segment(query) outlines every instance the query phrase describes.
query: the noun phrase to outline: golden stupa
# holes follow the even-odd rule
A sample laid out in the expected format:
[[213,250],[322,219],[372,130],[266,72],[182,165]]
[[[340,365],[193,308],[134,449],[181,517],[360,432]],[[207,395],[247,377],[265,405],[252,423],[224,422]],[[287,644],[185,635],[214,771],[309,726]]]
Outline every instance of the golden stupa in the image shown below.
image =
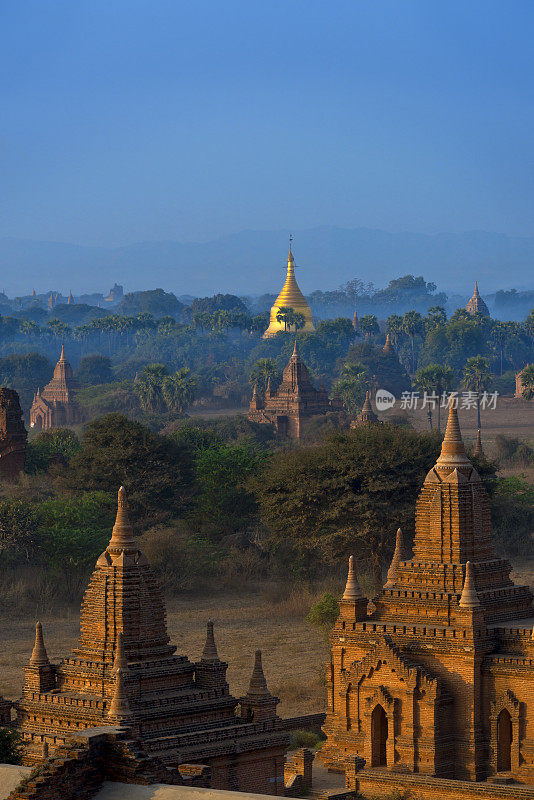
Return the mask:
[[[263,338],[269,338],[286,329],[283,321],[277,321],[277,315],[281,307],[290,308],[304,316],[305,322],[305,326],[297,331],[299,333],[307,333],[314,332],[315,329],[312,321],[311,310],[297,283],[294,270],[295,265],[291,247],[292,239],[290,235],[290,243],[289,252],[287,260],[287,273],[285,282],[282,289],[270,311],[270,323],[268,328],[263,335]],[[291,330],[289,325],[287,331]]]

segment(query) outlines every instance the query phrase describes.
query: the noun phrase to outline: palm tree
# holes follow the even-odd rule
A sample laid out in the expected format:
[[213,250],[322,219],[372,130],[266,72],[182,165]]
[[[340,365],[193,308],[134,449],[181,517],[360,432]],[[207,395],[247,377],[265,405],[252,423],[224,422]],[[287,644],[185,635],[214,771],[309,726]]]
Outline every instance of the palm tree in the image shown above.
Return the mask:
[[261,392],[264,392],[269,379],[271,379],[271,383],[277,385],[280,379],[280,372],[276,360],[273,358],[266,358],[257,360],[252,368],[249,378],[250,385],[252,386],[256,385]]
[[492,378],[490,367],[489,360],[482,356],[473,356],[466,360],[463,371],[463,383],[468,390],[476,392],[477,396],[477,427],[481,430],[480,405],[480,393],[490,388]]
[[169,375],[168,370],[164,365],[155,363],[145,366],[141,374],[135,381],[135,390],[139,397],[142,408],[146,410],[161,412],[167,409],[162,389],[162,385],[165,378]]
[[347,411],[352,415],[356,414],[361,408],[369,385],[370,377],[366,366],[359,362],[355,363],[345,363],[342,368],[340,380],[335,385],[335,391],[340,396]]
[[534,343],[534,309],[532,309],[528,316],[525,320],[523,327],[526,334],[531,340],[531,347]]
[[420,313],[416,311],[407,311],[403,317],[403,330],[409,337],[411,341],[412,359],[412,372],[415,372],[416,367],[415,350],[415,337],[424,331],[424,324],[423,319]]
[[278,323],[284,322],[284,331],[286,332],[290,331],[293,326],[296,332],[297,331],[305,326],[305,317],[299,312],[295,312],[292,307],[281,306],[278,310],[276,317]]
[[166,403],[168,409],[173,409],[182,414],[195,398],[197,390],[197,381],[195,377],[191,375],[190,369],[186,367],[182,367],[176,373],[164,377],[161,386],[162,395]]
[[530,400],[534,398],[534,364],[530,364],[523,369],[521,373],[522,393],[523,398]]
[[441,405],[440,400],[442,393],[451,389],[453,377],[453,371],[449,366],[438,364],[431,364],[427,366],[419,369],[416,375],[416,383],[422,391],[435,392],[438,397],[438,402],[437,406],[438,412],[438,430],[440,430],[441,416]]
[[400,315],[396,314],[392,314],[387,318],[386,323],[386,333],[389,333],[393,339],[394,345],[398,347],[399,340],[401,335],[404,331],[403,326],[403,319]]
[[361,317],[359,321],[360,330],[365,334],[366,341],[372,335],[377,335],[380,331],[377,318],[374,314],[369,314]]
[[438,327],[445,325],[447,321],[447,317],[445,309],[441,306],[433,306],[428,308],[426,317],[424,319],[426,330],[433,330]]
[[503,376],[503,359],[507,344],[517,333],[517,323],[511,322],[495,322],[491,333],[491,337],[500,353],[500,375]]

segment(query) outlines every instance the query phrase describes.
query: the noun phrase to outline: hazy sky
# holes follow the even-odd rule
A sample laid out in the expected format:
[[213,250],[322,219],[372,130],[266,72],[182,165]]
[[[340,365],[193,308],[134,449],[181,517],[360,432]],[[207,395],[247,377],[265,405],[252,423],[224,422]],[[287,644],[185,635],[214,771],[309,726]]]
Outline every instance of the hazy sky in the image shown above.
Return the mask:
[[0,236],[112,245],[152,239],[203,240],[244,229],[286,229],[330,225],[427,232],[477,229],[534,236],[533,152],[534,148],[534,2],[528,0],[168,0],[5,0],[0,5]]

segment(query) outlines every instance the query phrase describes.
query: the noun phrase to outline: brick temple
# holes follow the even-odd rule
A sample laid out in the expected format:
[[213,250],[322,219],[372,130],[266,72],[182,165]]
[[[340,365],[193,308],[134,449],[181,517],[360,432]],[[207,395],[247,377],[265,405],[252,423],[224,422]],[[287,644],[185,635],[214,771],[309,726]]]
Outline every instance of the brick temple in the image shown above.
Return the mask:
[[16,479],[24,466],[26,452],[27,436],[18,394],[15,390],[3,387],[0,391],[0,476],[8,480]]
[[118,498],[118,513],[109,545],[99,558],[82,602],[79,644],[60,664],[52,664],[46,652],[41,625],[37,623],[35,645],[25,673],[22,697],[16,704],[18,728],[24,739],[23,764],[33,765],[59,754],[84,730],[120,728],[124,744],[143,755],[130,782],[151,783],[150,775],[143,775],[143,764],[149,759],[153,776],[155,763],[172,770],[186,763],[208,766],[212,788],[260,792],[273,795],[284,794],[284,754],[290,740],[275,712],[278,701],[268,690],[261,662],[261,653],[257,651],[248,694],[239,700],[230,694],[226,676],[227,664],[219,659],[212,624],[208,623],[206,642],[201,658],[193,663],[170,643],[166,627],[164,600],[146,557],[138,548],[128,516],[126,495],[121,487]]
[[335,397],[330,400],[323,385],[317,390],[311,381],[308,370],[301,357],[295,340],[293,353],[283,372],[282,382],[274,391],[269,378],[264,394],[255,385],[248,415],[249,420],[261,423],[272,424],[279,435],[299,439],[306,421],[311,417],[333,411],[342,411],[342,402]]
[[489,317],[490,315],[489,309],[479,293],[477,280],[476,282],[473,295],[469,300],[465,308],[467,312],[473,315],[477,313]]
[[495,555],[491,533],[489,499],[480,478],[466,454],[455,409],[452,404],[440,456],[426,478],[416,506],[415,535],[412,557],[405,556],[401,530],[397,535],[396,548],[383,590],[370,606],[360,591],[351,557],[346,590],[340,603],[341,613],[331,633],[331,663],[327,669],[328,710],[325,728],[327,739],[320,755],[328,767],[345,771],[347,786],[373,796],[389,796],[394,788],[406,789],[418,798],[519,796],[534,797],[534,612],[530,588],[512,583],[509,562]]
[[34,396],[30,412],[30,426],[42,430],[75,424],[81,422],[81,413],[75,398],[76,386],[71,365],[67,360],[62,346],[59,360],[56,365],[52,379],[41,392],[39,388]]

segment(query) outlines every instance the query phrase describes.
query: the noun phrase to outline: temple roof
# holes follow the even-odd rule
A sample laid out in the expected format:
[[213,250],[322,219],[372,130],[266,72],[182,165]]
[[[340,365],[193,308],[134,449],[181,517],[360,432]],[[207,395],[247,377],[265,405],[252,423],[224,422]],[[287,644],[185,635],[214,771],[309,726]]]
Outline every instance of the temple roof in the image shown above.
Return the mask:
[[483,299],[481,297],[479,293],[478,286],[478,282],[476,281],[473,295],[468,302],[466,306],[466,310],[471,314],[479,313],[485,316],[490,316],[489,310]]

